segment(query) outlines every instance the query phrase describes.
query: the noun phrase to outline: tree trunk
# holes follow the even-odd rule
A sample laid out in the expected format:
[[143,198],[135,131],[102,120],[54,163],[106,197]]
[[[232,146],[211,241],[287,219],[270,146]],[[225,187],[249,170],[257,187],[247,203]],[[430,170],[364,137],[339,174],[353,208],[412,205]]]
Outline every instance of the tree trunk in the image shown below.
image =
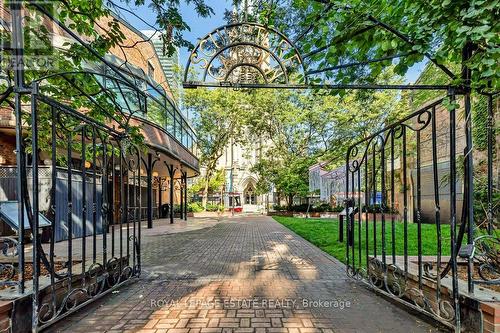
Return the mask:
[[208,193],[210,177],[205,177],[205,183],[202,200],[202,205],[204,209],[205,211],[207,207],[208,197]]
[[290,212],[292,208],[294,195],[293,194],[289,194],[287,197],[287,208]]

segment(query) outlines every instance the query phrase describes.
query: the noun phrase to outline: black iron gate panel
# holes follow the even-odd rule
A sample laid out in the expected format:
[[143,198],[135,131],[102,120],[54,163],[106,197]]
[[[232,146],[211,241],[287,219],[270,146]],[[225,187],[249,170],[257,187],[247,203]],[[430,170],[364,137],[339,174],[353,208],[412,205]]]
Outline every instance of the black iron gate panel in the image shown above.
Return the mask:
[[[152,186],[154,165],[161,160],[165,163],[171,180],[180,172],[183,195],[182,216],[187,217],[186,173],[181,166],[161,159],[160,155],[183,157],[187,150],[181,145],[191,145],[194,133],[190,132],[178,142],[161,128],[157,128],[167,143],[174,142],[174,147],[161,144],[147,146],[145,123],[137,117],[154,110],[181,115],[172,100],[161,90],[151,86],[147,80],[110,61],[72,26],[58,16],[61,3],[12,0],[1,6],[9,27],[7,53],[13,65],[8,67],[7,88],[0,98],[15,114],[16,154],[14,179],[0,179],[0,192],[5,185],[9,188],[0,198],[7,197],[10,201],[1,205],[1,219],[8,213],[9,235],[0,235],[1,255],[9,257],[0,261],[0,298],[15,299],[14,305],[24,303],[15,313],[23,318],[14,318],[16,331],[36,331],[45,328],[88,303],[139,276],[141,271],[141,222],[146,217],[148,229],[153,227],[154,199]],[[29,66],[31,53],[51,60],[58,59],[53,66]],[[189,159],[182,160],[190,167],[196,168],[198,162],[193,154],[188,153]],[[174,181],[170,181],[170,207],[174,207]],[[33,40],[37,46],[34,51],[24,43]],[[170,209],[170,222],[174,223],[174,213]],[[31,298],[32,309],[26,306]]]
[[[372,287],[390,296],[401,300],[451,326],[455,325],[459,318],[457,263],[456,249],[459,242],[454,229],[460,222],[457,216],[457,189],[461,186],[457,177],[456,154],[458,145],[464,146],[462,140],[456,138],[455,110],[447,111],[440,100],[350,147],[347,159],[346,203],[349,210],[346,254],[348,274],[365,281]],[[431,171],[426,176],[426,195],[432,197],[432,224],[424,224],[422,202],[423,194],[422,177],[424,168]],[[438,166],[447,159],[449,170],[443,170]],[[445,220],[442,216],[444,205],[448,209]],[[445,195],[442,189],[444,185],[448,190]]]
[[[353,145],[348,150],[346,168],[346,205],[348,216],[346,250],[347,274],[363,281],[371,287],[388,296],[401,301],[456,330],[460,330],[460,294],[474,295],[474,284],[500,284],[500,269],[498,262],[499,239],[497,230],[498,204],[493,197],[499,186],[493,176],[495,165],[495,147],[493,97],[488,97],[488,139],[486,153],[477,157],[479,170],[473,172],[467,159],[473,153],[470,138],[470,117],[462,117],[461,111],[470,115],[466,102],[464,108],[458,109],[452,92],[448,97],[428,105],[400,121]],[[471,187],[479,184],[483,176],[481,168],[487,169],[484,185],[487,189],[487,198],[479,198],[486,209],[483,215],[478,209],[474,214],[470,213],[475,202]],[[466,282],[459,289],[459,278]]]
[[[19,263],[1,267],[4,272],[8,269],[8,277],[2,284],[16,287],[12,292],[33,293],[33,308],[32,327],[34,331],[44,328],[88,303],[139,276],[141,271],[140,245],[141,241],[141,218],[140,213],[143,209],[143,192],[138,189],[145,184],[144,170],[148,167],[139,148],[135,146],[127,135],[89,118],[84,114],[71,109],[44,95],[38,95],[35,91],[31,96],[30,127],[24,129],[24,146],[29,153],[23,162],[18,179],[22,204],[26,207],[19,220],[29,220],[30,229],[19,228],[17,239],[4,239],[3,244],[13,250],[9,252]],[[47,197],[40,189],[48,184],[49,205],[42,205],[40,201]],[[31,254],[24,254],[29,234],[32,238],[33,250]],[[51,170],[50,181],[40,178],[40,169]],[[50,220],[50,227],[41,228],[40,218]],[[51,152],[41,165],[42,152]],[[49,238],[48,243],[41,243],[42,235]]]

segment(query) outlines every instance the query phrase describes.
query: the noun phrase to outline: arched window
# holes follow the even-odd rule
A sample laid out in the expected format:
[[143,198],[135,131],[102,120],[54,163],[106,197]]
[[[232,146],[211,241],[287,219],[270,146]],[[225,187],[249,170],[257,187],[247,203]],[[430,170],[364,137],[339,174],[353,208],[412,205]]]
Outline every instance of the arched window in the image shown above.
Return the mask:
[[247,204],[251,205],[255,205],[257,201],[256,199],[255,188],[254,184],[251,182],[249,182],[245,188],[244,193],[244,203]]

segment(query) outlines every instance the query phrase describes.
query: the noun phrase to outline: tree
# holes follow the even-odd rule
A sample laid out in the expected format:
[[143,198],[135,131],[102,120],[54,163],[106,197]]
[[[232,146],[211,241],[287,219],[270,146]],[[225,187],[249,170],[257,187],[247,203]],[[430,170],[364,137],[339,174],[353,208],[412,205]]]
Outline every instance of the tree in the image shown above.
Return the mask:
[[[497,91],[500,87],[500,71],[498,66],[500,38],[500,24],[498,20],[500,9],[500,0],[451,0],[437,1],[415,0],[356,0],[352,1],[308,0],[292,0],[273,6],[272,11],[278,15],[257,15],[262,23],[276,26],[288,35],[297,37],[298,48],[305,54],[324,46],[324,50],[311,57],[309,61],[323,68],[399,54],[407,55],[400,57],[393,68],[394,73],[404,75],[410,67],[424,59],[424,54],[428,54],[438,64],[448,66],[456,79],[454,83],[462,85],[460,72],[462,63],[472,69],[471,86],[484,89],[491,84],[491,91]],[[363,66],[345,68],[326,74],[324,78],[340,83],[367,83],[376,81],[383,69],[393,65],[394,61],[390,59],[380,62],[372,62]],[[462,52],[465,47],[471,47],[473,51],[472,57],[463,63]],[[389,30],[395,30],[401,33],[399,37]],[[448,83],[454,80],[448,76]],[[298,22],[292,26],[288,22]],[[300,37],[303,31],[308,32]]]
[[271,161],[267,159],[262,159],[254,166],[253,171],[259,175],[259,179],[257,185],[257,190],[261,193],[267,193],[271,189],[273,185],[277,193],[285,197],[288,208],[289,210],[293,204],[294,197],[305,197],[309,194],[308,175],[309,166],[314,163],[314,156],[297,156],[289,155],[287,160],[282,159]]
[[208,182],[208,190],[206,186],[206,181],[205,177],[199,179],[193,184],[189,190],[191,195],[197,194],[201,192],[206,193],[204,192],[212,193],[220,191],[224,185],[225,181],[225,173],[223,169],[219,169],[214,172],[212,176]]
[[[269,143],[253,170],[259,175],[257,190],[261,193],[266,193],[274,185],[277,192],[286,197],[289,207],[293,202],[294,196],[308,196],[308,167],[320,161],[330,161],[332,167],[345,164],[345,157],[349,147],[362,138],[367,137],[405,114],[407,99],[405,95],[395,91],[351,92],[341,95],[333,95],[326,91],[290,91],[262,90],[252,94],[252,105],[251,112],[247,114],[246,124],[250,132],[261,137],[263,141]],[[402,78],[390,74],[389,70],[383,73],[385,82],[398,83]]]
[[204,181],[203,194],[203,205],[206,209],[207,200],[211,181],[216,172],[219,160],[225,149],[230,143],[234,144],[243,142],[244,138],[243,131],[245,120],[244,116],[246,108],[245,102],[246,98],[245,93],[236,91],[224,90],[197,89],[195,90],[187,90],[185,94],[185,106],[193,116],[193,120],[198,139],[197,146],[200,163],[203,169],[203,177]]

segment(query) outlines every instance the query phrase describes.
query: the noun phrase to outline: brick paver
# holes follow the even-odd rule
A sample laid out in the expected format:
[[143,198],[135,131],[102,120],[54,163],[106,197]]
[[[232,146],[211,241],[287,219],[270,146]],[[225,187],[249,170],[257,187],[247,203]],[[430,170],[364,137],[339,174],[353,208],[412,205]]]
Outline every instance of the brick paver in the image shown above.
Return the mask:
[[139,281],[94,303],[50,328],[51,332],[112,332],[199,333],[318,333],[365,332],[438,332],[435,328],[367,290],[358,283],[346,277],[344,265],[268,217],[239,217],[214,224],[209,228],[173,234],[145,234],[142,252],[144,273]]

